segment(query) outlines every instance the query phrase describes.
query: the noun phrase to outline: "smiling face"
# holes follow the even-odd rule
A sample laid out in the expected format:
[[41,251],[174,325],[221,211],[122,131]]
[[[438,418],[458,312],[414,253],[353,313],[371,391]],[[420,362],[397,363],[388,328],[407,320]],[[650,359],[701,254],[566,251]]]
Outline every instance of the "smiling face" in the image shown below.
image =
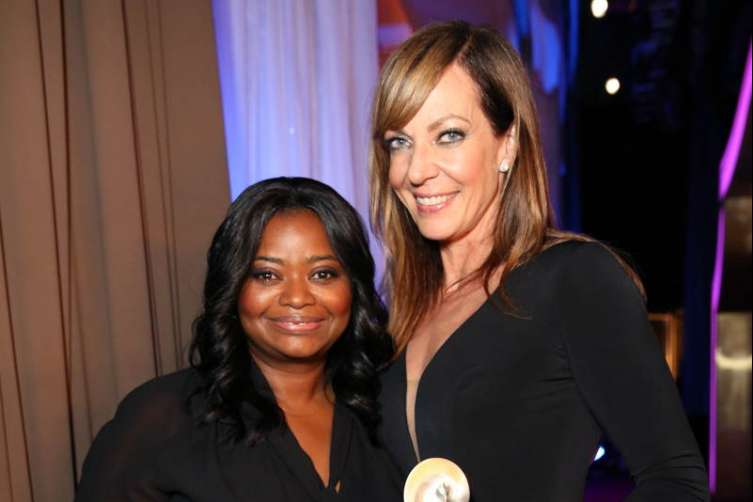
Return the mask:
[[276,214],[265,227],[260,244],[252,264],[252,272],[242,289],[238,302],[238,311],[241,324],[250,341],[250,349],[253,356],[268,363],[324,362],[328,350],[343,333],[349,322],[352,296],[350,281],[330,244],[324,227],[315,213],[307,210],[295,210]]
[[482,239],[492,234],[500,205],[499,195],[504,175],[497,168],[504,159],[512,166],[515,153],[512,135],[496,136],[481,107],[476,84],[464,70],[456,64],[451,64],[416,114],[400,131],[386,131],[385,140],[390,155],[389,174],[390,185],[411,215],[422,235],[445,244],[455,242],[465,238]]

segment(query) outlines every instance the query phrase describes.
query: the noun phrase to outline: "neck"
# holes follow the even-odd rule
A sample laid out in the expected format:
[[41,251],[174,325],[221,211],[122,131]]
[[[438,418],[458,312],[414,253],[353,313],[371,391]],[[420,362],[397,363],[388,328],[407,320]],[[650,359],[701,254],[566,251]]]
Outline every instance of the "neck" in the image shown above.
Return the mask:
[[470,241],[466,240],[449,245],[441,249],[441,255],[445,278],[444,285],[445,289],[450,289],[467,277],[479,269],[489,255],[492,249],[492,244],[491,239],[481,241]]
[[325,361],[319,361],[308,363],[288,363],[273,361],[252,353],[254,360],[269,384],[279,406],[287,413],[292,413],[323,401],[333,401],[328,392],[325,374]]
[[446,291],[479,269],[491,253],[494,243],[493,238],[498,212],[496,207],[490,207],[473,229],[461,237],[452,241],[441,243],[440,252],[444,273],[445,280],[444,285]]

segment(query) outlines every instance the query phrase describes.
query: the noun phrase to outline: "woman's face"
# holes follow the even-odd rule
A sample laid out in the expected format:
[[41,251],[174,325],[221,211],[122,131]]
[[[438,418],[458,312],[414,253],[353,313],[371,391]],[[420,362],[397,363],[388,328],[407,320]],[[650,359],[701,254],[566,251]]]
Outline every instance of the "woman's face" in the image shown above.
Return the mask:
[[389,183],[412,217],[421,233],[427,238],[445,243],[451,243],[469,236],[482,239],[492,233],[500,205],[499,194],[503,175],[497,168],[504,159],[512,164],[515,152],[512,141],[508,141],[506,135],[496,136],[481,107],[476,84],[462,68],[454,64],[447,69],[418,112],[401,131],[387,131],[385,138],[390,155]]
[[324,361],[328,350],[343,333],[349,322],[352,298],[350,281],[332,249],[322,223],[313,212],[305,209],[279,213],[270,220],[265,229],[256,255],[251,265],[252,272],[242,289],[238,302],[238,311],[241,324],[250,341],[251,352],[255,358],[271,363],[310,362]]

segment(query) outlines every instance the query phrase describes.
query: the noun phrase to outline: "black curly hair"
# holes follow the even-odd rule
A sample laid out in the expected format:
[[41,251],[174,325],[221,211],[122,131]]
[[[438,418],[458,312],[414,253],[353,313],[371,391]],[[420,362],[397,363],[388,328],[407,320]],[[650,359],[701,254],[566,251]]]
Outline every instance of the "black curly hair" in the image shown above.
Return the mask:
[[[251,446],[284,424],[284,416],[273,396],[255,387],[252,382],[248,339],[238,319],[238,299],[242,288],[247,279],[265,227],[274,215],[283,211],[305,209],[314,212],[323,224],[330,243],[351,282],[352,300],[350,320],[345,332],[327,353],[326,376],[339,402],[350,408],[364,425],[374,441],[380,415],[377,400],[379,389],[378,370],[390,360],[394,353],[394,345],[386,330],[387,315],[385,307],[374,286],[374,262],[369,250],[369,242],[359,215],[351,205],[329,186],[315,180],[296,177],[281,177],[262,181],[247,188],[231,205],[226,216],[214,236],[207,258],[207,271],[203,294],[203,310],[194,322],[189,357],[190,364],[202,377],[203,386],[197,391],[204,394],[206,405],[199,417],[205,423],[221,420],[230,424],[236,441],[246,440]],[[252,425],[242,419],[241,406],[245,402],[251,404],[259,413],[260,418]]]

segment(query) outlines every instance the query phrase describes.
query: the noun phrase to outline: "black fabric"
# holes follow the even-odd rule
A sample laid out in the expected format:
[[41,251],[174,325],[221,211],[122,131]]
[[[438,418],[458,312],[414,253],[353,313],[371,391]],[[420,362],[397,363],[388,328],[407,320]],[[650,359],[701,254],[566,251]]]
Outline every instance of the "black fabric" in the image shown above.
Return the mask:
[[[311,461],[288,429],[279,430],[253,447],[230,440],[230,430],[227,424],[198,425],[196,417],[203,405],[201,395],[188,400],[200,382],[198,374],[189,369],[156,379],[136,389],[123,400],[114,418],[101,429],[88,454],[75,501],[80,502],[189,502],[253,502],[400,501],[402,487],[397,470],[383,451],[373,446],[361,424],[350,410],[339,404],[335,405],[330,462],[330,482],[325,488]],[[253,420],[257,411],[247,404],[244,408],[244,420]],[[254,382],[258,385],[267,385],[258,368],[254,367]]]
[[[651,329],[640,293],[610,252],[599,244],[570,242],[554,246],[510,274],[504,287],[518,311],[506,314],[493,296],[443,344],[423,373],[417,390],[415,420],[420,458],[443,457],[453,460],[465,471],[470,483],[473,502],[515,501],[566,502],[583,501],[585,479],[602,434],[607,434],[623,455],[637,484],[628,501],[708,501],[705,468],[656,338]],[[405,353],[383,374],[383,435],[386,446],[405,476],[416,463],[407,426],[405,399],[406,390]]]

